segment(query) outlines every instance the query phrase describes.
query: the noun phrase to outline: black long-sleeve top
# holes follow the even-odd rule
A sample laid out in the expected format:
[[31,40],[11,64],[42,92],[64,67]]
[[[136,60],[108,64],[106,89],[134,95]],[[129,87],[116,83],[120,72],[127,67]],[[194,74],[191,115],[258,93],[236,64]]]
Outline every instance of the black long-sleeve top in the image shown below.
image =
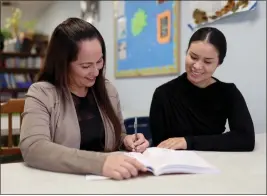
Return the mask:
[[[150,111],[150,129],[153,141],[153,145],[157,146],[161,142],[169,138],[176,137],[184,137],[187,143],[187,150],[216,151],[250,151],[254,150],[255,140],[254,125],[246,103],[241,93],[233,83],[224,83],[215,78],[216,82],[205,88],[200,88],[192,84],[187,78],[187,74],[185,72],[180,76],[162,85],[155,90],[152,100]],[[225,133],[227,118],[229,125],[230,131]]]
[[77,95],[73,94],[72,95],[75,106],[78,119],[80,128],[81,136],[80,150],[95,151],[102,152],[104,151],[105,141],[105,136],[104,125],[98,108],[92,92],[89,88],[87,95],[84,97],[78,97]]

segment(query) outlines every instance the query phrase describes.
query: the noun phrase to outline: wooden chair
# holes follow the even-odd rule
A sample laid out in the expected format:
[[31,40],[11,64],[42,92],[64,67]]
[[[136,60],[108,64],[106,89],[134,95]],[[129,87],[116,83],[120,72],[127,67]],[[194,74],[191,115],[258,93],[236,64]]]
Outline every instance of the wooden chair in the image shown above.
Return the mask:
[[21,113],[23,112],[24,108],[25,99],[11,99],[7,102],[3,103],[1,103],[1,111],[0,109],[1,114],[7,114],[8,116],[8,146],[6,147],[0,147],[0,155],[16,155],[21,154],[19,147],[13,145],[13,141],[12,136],[13,136],[12,131],[13,131],[12,124],[12,114],[17,113],[21,114],[20,115],[20,127],[21,125],[22,120]]

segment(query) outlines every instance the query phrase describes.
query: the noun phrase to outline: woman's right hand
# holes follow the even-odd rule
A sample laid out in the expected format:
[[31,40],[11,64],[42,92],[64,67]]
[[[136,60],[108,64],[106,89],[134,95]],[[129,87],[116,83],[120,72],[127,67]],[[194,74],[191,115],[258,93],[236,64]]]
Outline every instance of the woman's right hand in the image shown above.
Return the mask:
[[135,159],[126,155],[120,154],[112,154],[108,156],[104,164],[102,172],[103,174],[103,176],[109,177],[117,180],[121,180],[126,179],[137,176],[139,171],[145,172],[147,171],[146,167]]

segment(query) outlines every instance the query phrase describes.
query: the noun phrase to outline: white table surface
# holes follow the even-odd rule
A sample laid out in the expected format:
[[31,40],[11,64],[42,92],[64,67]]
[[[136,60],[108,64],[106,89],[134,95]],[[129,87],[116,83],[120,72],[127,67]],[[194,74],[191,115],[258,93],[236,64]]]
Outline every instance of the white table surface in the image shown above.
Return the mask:
[[193,174],[160,176],[158,177],[152,176],[140,177],[133,179],[122,181],[105,180],[97,181],[90,181],[86,180],[84,175],[70,175],[37,170],[26,166],[22,163],[4,164],[1,165],[1,193],[4,194],[266,194],[266,134],[256,134],[256,146],[254,152],[197,152],[206,160],[221,170],[221,174]]

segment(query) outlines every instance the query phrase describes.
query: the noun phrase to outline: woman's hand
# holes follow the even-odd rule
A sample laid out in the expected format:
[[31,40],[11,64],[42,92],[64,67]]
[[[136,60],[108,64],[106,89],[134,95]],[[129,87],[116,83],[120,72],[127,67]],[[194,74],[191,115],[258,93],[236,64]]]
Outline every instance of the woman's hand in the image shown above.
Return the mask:
[[149,142],[145,139],[144,135],[140,133],[138,133],[136,138],[135,134],[131,135],[127,135],[124,139],[124,146],[125,146],[127,150],[137,152],[141,152],[141,153],[145,151],[149,146]]
[[157,147],[170,149],[177,150],[183,150],[187,149],[187,143],[184,137],[177,137],[173,138],[170,138],[166,140],[165,140],[158,145]]
[[139,171],[145,172],[147,171],[146,167],[139,162],[135,159],[126,155],[120,154],[112,154],[108,156],[104,164],[103,169],[103,176],[110,177],[110,178],[118,180],[129,179],[129,178],[137,176]]

